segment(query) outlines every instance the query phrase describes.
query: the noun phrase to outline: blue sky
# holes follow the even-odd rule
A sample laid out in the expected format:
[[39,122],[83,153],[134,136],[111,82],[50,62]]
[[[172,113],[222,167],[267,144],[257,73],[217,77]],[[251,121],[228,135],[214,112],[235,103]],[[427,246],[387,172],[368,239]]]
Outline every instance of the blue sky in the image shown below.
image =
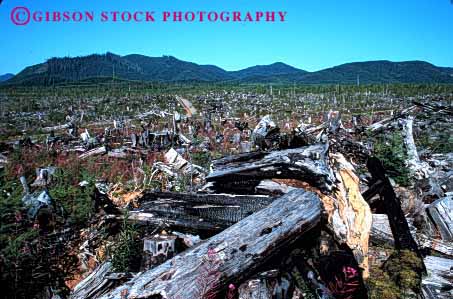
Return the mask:
[[[74,56],[110,52],[122,55],[135,53],[153,56],[172,55],[178,58],[202,64],[215,64],[230,71],[254,65],[281,61],[306,70],[313,71],[347,62],[384,59],[396,61],[411,60],[425,60],[440,66],[453,66],[453,4],[448,0],[287,0],[4,0],[0,7],[0,74],[8,72],[17,73],[26,66],[42,62],[51,57],[60,56]],[[10,19],[10,13],[15,6],[25,6],[32,10],[68,10],[93,11],[99,15],[101,11],[124,10],[134,11],[141,10],[161,11],[165,10],[200,11],[220,10],[231,11],[287,11],[287,22],[268,24],[262,23],[249,24],[217,23],[102,23],[98,21],[91,23],[35,23],[24,26],[15,26]]]

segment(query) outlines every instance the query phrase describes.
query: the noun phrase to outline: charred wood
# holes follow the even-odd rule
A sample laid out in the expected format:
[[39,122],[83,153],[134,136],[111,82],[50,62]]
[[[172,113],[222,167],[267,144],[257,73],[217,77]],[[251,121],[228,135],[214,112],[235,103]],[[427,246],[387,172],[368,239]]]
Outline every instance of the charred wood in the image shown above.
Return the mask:
[[373,183],[381,181],[383,186],[380,190],[380,194],[383,199],[386,213],[390,222],[390,226],[394,237],[396,249],[407,249],[417,253],[417,255],[421,257],[418,247],[410,232],[410,230],[407,221],[403,212],[399,201],[387,176],[384,168],[381,162],[378,158],[372,157],[367,161],[367,166],[373,178]]
[[219,194],[198,194],[182,193],[160,192],[145,192],[140,200],[139,207],[136,211],[132,212],[132,219],[148,221],[149,224],[162,224],[173,226],[179,226],[186,229],[196,229],[212,231],[218,231],[226,228],[232,225],[255,212],[264,208],[275,200],[267,196],[246,196]]

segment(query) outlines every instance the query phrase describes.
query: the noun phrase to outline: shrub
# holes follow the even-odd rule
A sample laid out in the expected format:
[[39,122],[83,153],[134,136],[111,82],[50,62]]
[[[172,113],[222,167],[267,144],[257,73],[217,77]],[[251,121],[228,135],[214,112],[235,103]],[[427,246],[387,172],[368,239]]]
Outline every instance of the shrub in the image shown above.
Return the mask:
[[387,260],[381,268],[373,267],[370,273],[370,278],[368,281],[368,285],[370,289],[370,299],[401,299],[416,298],[416,294],[420,293],[421,278],[423,267],[421,260],[415,253],[407,250],[401,250],[393,253]]
[[137,270],[139,268],[140,260],[140,235],[135,225],[129,221],[128,215],[125,214],[121,229],[113,248],[111,248],[112,252],[112,264],[115,271],[120,272],[128,272]]
[[383,165],[387,172],[389,176],[393,178],[395,182],[402,186],[406,186],[410,185],[409,171],[404,162],[407,160],[407,154],[404,145],[402,135],[396,132],[389,135],[380,136],[374,145],[374,154],[382,161]]
[[[54,175],[54,183],[50,186],[49,191],[50,196],[54,200],[57,207],[62,207],[64,211],[64,215],[69,223],[76,225],[86,225],[86,224],[94,213],[95,204],[94,199],[95,181],[93,177],[84,172],[79,169],[74,169],[69,168],[65,169],[58,169]],[[86,181],[87,183],[83,188],[78,185],[82,181]]]
[[211,159],[211,153],[209,152],[200,152],[202,151],[198,152],[191,153],[192,163],[196,165],[200,166],[208,170],[210,169]]

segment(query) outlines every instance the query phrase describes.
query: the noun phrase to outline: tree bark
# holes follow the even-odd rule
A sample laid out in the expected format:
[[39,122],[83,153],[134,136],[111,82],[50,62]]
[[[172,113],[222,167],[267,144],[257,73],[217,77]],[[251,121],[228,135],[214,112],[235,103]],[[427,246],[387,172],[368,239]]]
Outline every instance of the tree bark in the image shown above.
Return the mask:
[[306,147],[279,151],[267,152],[248,153],[222,159],[213,162],[214,171],[207,177],[207,181],[211,182],[213,191],[221,193],[253,194],[256,188],[263,179],[296,179],[307,182],[314,187],[327,192],[331,191],[333,180],[327,164],[327,145],[315,145]]
[[319,198],[316,194],[300,190],[295,190],[278,199],[264,209],[246,218],[217,235],[184,252],[156,268],[139,275],[127,284],[120,287],[101,298],[106,299],[120,299],[127,293],[126,298],[177,298],[184,299],[201,298],[225,289],[228,283],[239,283],[254,273],[271,258],[276,256],[306,233],[318,225],[321,217],[321,206]]

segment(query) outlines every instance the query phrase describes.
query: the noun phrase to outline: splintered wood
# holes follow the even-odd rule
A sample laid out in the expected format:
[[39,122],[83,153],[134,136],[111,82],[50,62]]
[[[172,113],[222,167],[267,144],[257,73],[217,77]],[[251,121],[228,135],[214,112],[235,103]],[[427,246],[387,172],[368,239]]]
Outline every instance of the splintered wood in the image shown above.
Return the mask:
[[337,181],[336,187],[332,196],[328,195],[321,195],[321,199],[328,216],[328,226],[332,231],[336,240],[341,243],[348,245],[352,251],[359,265],[363,270],[363,277],[368,278],[368,244],[372,221],[372,215],[369,206],[363,198],[360,192],[359,185],[359,179],[355,173],[352,165],[346,161],[343,155],[339,154],[330,154],[331,162]]

